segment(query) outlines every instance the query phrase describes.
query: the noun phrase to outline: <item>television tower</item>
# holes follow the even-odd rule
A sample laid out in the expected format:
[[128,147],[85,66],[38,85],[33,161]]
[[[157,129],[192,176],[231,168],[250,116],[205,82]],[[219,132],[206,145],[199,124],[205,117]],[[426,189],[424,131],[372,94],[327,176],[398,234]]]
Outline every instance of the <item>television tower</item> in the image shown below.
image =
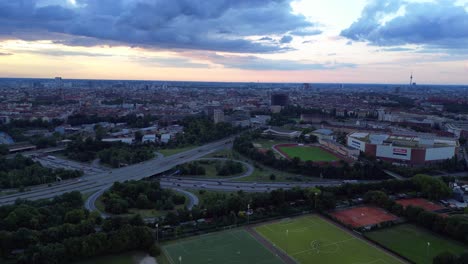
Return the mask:
[[413,76],[412,71],[410,77],[410,81],[409,85],[411,86],[413,83]]

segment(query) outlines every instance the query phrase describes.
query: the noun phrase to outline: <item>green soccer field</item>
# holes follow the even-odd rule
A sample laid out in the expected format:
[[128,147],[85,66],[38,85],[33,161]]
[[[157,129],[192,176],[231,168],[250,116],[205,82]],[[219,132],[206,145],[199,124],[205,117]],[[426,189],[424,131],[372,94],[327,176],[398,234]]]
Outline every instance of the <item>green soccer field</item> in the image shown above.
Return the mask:
[[306,216],[277,222],[256,227],[256,231],[266,238],[273,244],[285,252],[299,263],[311,263],[364,264],[368,263],[377,264],[382,264],[401,263],[399,260],[368,243],[342,230],[333,224],[317,216]]
[[325,151],[318,147],[304,146],[283,146],[285,147],[278,146],[279,150],[284,153],[291,158],[297,157],[302,160],[305,161],[327,162],[336,161],[340,159],[329,152]]
[[[389,248],[416,263],[432,263],[432,258],[440,253],[447,251],[458,254],[468,250],[468,249],[458,242],[444,238],[416,226],[408,224],[404,224],[393,227],[375,231],[366,234],[367,237]],[[428,246],[428,242],[431,244]]]
[[178,264],[181,256],[181,263],[201,264],[212,263],[225,263],[229,264],[254,263],[267,264],[265,263],[279,264],[283,262],[262,245],[256,241],[254,237],[244,230],[240,229],[235,229],[237,230],[214,233],[209,234],[177,241],[164,246],[163,250],[170,263]]

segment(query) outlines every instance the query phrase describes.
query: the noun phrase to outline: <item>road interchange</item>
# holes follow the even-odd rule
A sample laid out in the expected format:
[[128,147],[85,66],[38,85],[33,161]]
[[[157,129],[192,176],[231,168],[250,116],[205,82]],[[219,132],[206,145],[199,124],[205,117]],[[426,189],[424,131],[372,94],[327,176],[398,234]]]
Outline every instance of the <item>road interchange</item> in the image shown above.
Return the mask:
[[212,153],[226,148],[230,148],[233,138],[229,138],[214,142],[166,157],[159,157],[155,159],[121,168],[114,169],[108,172],[100,173],[92,175],[88,175],[75,179],[68,180],[52,184],[51,186],[47,185],[43,185],[32,187],[28,191],[0,196],[0,206],[14,203],[18,199],[26,199],[31,200],[44,199],[48,199],[67,192],[76,191],[83,193],[93,193],[107,189],[115,182],[122,182],[128,180],[138,180],[150,177],[169,170],[175,166],[201,158]]

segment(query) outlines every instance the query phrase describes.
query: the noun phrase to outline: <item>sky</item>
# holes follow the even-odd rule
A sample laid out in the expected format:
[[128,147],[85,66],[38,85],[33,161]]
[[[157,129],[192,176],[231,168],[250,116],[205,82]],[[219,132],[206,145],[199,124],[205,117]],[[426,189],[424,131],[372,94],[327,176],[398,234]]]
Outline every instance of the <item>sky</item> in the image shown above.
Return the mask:
[[122,79],[261,82],[280,82],[385,83],[408,83],[412,72],[415,82],[422,84],[468,84],[468,0],[295,0],[14,0],[0,0],[0,77],[13,77],[52,78],[56,76],[73,79]]

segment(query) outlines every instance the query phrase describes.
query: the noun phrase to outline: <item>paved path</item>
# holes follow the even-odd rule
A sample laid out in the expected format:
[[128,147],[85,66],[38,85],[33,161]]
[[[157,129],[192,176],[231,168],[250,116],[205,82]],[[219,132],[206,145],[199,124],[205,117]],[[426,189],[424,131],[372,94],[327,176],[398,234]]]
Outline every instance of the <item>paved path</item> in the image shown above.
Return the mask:
[[272,145],[272,150],[278,154],[282,157],[289,160],[289,157],[288,157],[284,154],[278,149],[277,150],[277,146],[283,145],[285,144],[277,144],[273,146]]
[[187,209],[191,210],[193,207],[199,204],[199,201],[198,196],[197,196],[191,192],[184,190],[176,188],[172,188],[172,190],[183,194],[189,198],[189,204],[187,205]]
[[96,200],[107,190],[112,186],[110,186],[94,193],[88,197],[88,198],[85,202],[85,208],[90,211],[92,212],[94,211],[99,212],[102,218],[107,218],[111,216],[111,215],[101,211],[95,206]]
[[406,179],[402,176],[396,173],[392,172],[388,170],[383,170],[383,172],[392,177],[399,180],[403,180]]

